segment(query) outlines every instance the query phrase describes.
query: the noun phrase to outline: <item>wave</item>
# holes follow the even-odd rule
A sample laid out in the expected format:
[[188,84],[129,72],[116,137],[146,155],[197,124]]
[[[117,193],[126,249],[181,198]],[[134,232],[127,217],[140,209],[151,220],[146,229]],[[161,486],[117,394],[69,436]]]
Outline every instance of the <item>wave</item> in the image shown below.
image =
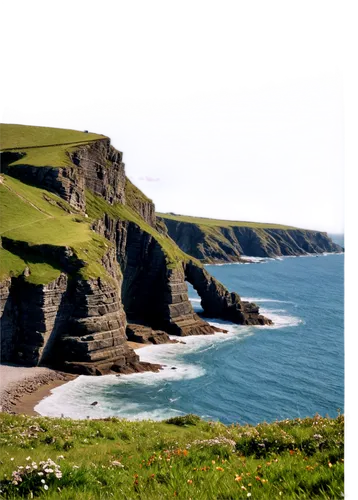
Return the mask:
[[333,252],[311,253],[307,252],[307,253],[299,255],[284,255],[272,257],[258,257],[246,255],[241,255],[241,258],[245,261],[237,262],[230,262],[218,263],[204,264],[204,266],[220,266],[239,265],[256,264],[260,264],[267,263],[271,261],[283,261],[287,259],[303,257],[323,257],[335,255],[342,255],[345,253],[343,252]]
[[257,303],[280,303],[295,304],[294,302],[290,301],[274,299],[266,298],[247,297],[242,297],[242,300]]
[[294,327],[305,323],[302,319],[298,317],[290,315],[283,310],[274,310],[270,309],[260,308],[260,313],[267,317],[273,321],[273,325],[265,325],[259,328],[265,328],[276,329],[290,327]]
[[[152,386],[157,387],[156,393],[164,392],[168,383],[181,380],[197,378],[205,375],[206,370],[198,364],[185,362],[184,356],[198,351],[202,352],[215,348],[217,344],[238,338],[243,338],[253,334],[249,327],[239,327],[228,322],[218,320],[209,324],[222,328],[224,323],[228,333],[217,332],[213,335],[184,337],[184,343],[151,345],[136,349],[141,361],[145,361],[162,365],[163,369],[157,373],[149,372],[132,374],[123,376],[111,375],[96,377],[81,375],[76,379],[51,390],[51,394],[36,405],[35,411],[44,416],[57,417],[63,416],[75,419],[100,418],[115,416],[132,420],[145,419],[159,420],[183,413],[165,404],[165,408],[143,408],[143,404],[135,402],[118,402],[118,398],[110,399],[109,395],[117,390],[134,389],[130,392],[138,391],[140,387]],[[169,398],[170,403],[174,403],[177,398]],[[95,401],[99,403],[94,406],[90,405]],[[170,336],[171,340],[179,337]]]

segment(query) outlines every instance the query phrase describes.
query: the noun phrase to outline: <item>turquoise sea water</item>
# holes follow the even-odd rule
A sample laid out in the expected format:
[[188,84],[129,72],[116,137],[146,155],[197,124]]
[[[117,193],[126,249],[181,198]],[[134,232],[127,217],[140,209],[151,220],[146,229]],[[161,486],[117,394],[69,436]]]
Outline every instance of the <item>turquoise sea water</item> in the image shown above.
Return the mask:
[[[224,323],[229,333],[212,336],[184,338],[185,344],[174,344],[159,346],[150,346],[137,350],[142,359],[165,364],[166,368],[158,374],[149,373],[126,376],[81,377],[54,390],[51,396],[42,401],[35,409],[43,415],[58,416],[63,415],[75,418],[97,418],[112,415],[134,419],[139,418],[161,419],[176,415],[194,413],[208,419],[218,419],[225,423],[254,423],[279,419],[310,416],[316,414],[335,416],[338,408],[344,411],[344,321],[343,317],[344,297],[343,282],[344,254],[313,257],[286,258],[253,264],[232,264],[206,267],[209,271],[229,289],[258,304],[263,314],[273,319],[274,327],[245,327]],[[200,312],[200,301],[192,287],[189,293],[195,309]],[[96,407],[89,406],[94,401],[100,402]],[[342,238],[334,237],[337,242],[343,244]],[[223,322],[212,320],[217,324]]]

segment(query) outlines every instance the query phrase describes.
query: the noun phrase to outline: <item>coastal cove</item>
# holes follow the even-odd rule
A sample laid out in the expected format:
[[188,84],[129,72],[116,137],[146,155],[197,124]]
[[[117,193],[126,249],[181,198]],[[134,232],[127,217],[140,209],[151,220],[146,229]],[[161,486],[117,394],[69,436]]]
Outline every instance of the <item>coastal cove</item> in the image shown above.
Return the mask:
[[[161,419],[193,412],[205,419],[219,420],[227,424],[234,422],[255,424],[259,421],[312,416],[316,413],[335,417],[338,408],[343,411],[344,395],[343,275],[344,254],[332,254],[315,257],[284,258],[280,260],[268,259],[262,263],[246,265],[240,264],[211,265],[206,267],[210,273],[231,290],[240,292],[243,298],[257,303],[265,315],[274,321],[274,326],[242,326],[214,320],[209,322],[228,329],[230,333],[205,336],[192,336],[184,338],[185,344],[170,344],[144,347],[136,351],[141,360],[167,365],[160,373],[140,373],[117,377],[113,375],[98,377],[81,376],[53,390],[51,396],[42,400],[34,409],[42,415],[78,418],[100,418],[110,416],[125,417],[131,419]],[[200,300],[191,288],[190,297],[196,311],[200,312]],[[343,244],[339,238],[333,237],[337,243]],[[93,401],[99,402],[97,406],[90,406]]]

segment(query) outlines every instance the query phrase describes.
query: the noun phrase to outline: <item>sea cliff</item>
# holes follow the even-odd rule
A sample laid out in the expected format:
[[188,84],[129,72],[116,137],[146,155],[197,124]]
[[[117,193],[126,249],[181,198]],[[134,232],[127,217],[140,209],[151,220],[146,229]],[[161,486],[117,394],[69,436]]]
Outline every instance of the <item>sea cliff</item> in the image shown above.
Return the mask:
[[324,232],[296,228],[289,226],[273,224],[218,220],[168,214],[157,214],[159,219],[165,224],[168,234],[184,252],[205,263],[239,262],[245,260],[245,256],[258,257],[297,256],[311,254],[321,254],[327,252],[343,252],[342,248],[337,244]]
[[158,366],[142,363],[127,341],[127,321],[170,334],[181,336],[213,333],[218,330],[195,313],[188,298],[187,281],[191,283],[201,296],[205,316],[227,319],[238,324],[271,324],[270,320],[260,314],[258,306],[242,300],[237,293],[231,293],[205,270],[199,261],[182,251],[168,235],[165,227],[156,217],[154,204],[127,179],[121,153],[112,146],[109,137],[68,130],[2,124],[1,131],[2,171],[0,189],[0,198],[2,207],[0,261],[0,295],[2,334],[1,339],[2,359],[31,366],[44,365],[71,372],[95,375],[150,370],[158,370]]

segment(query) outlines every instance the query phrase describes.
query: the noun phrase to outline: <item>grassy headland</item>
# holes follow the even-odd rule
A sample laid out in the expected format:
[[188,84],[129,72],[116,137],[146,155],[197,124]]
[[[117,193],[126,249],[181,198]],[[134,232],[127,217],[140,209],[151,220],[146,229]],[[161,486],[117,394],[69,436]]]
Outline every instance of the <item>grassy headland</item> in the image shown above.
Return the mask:
[[25,164],[39,167],[44,166],[60,167],[72,165],[68,155],[68,151],[80,145],[86,144],[93,141],[107,138],[102,135],[71,130],[45,127],[17,125],[15,124],[0,124],[1,151],[14,152],[21,153],[21,158],[14,160],[9,166]]
[[[106,214],[113,218],[132,222],[151,235],[163,248],[169,267],[175,267],[181,260],[189,258],[169,238],[161,234],[143,220],[138,211],[138,205],[152,201],[127,179],[125,187],[126,205],[119,204],[112,205],[89,191],[86,194],[86,206],[88,218],[83,217],[58,196],[46,190],[26,184],[11,176],[11,168],[26,165],[38,167],[50,166],[55,168],[62,167],[74,167],[68,154],[80,145],[108,138],[102,135],[71,130],[9,124],[1,124],[0,132],[1,144],[1,151],[5,153],[18,153],[9,160],[9,174],[1,177],[0,191],[1,207],[0,236],[18,244],[16,248],[21,248],[21,253],[12,245],[10,249],[0,247],[0,279],[22,274],[27,265],[30,269],[30,275],[25,279],[36,284],[45,284],[58,277],[62,270],[59,263],[50,258],[36,255],[36,245],[50,245],[54,247],[69,247],[83,264],[79,274],[85,279],[100,277],[111,280],[100,261],[110,245],[108,241],[91,231],[91,223]],[[24,251],[24,242],[27,246],[28,252]]]

